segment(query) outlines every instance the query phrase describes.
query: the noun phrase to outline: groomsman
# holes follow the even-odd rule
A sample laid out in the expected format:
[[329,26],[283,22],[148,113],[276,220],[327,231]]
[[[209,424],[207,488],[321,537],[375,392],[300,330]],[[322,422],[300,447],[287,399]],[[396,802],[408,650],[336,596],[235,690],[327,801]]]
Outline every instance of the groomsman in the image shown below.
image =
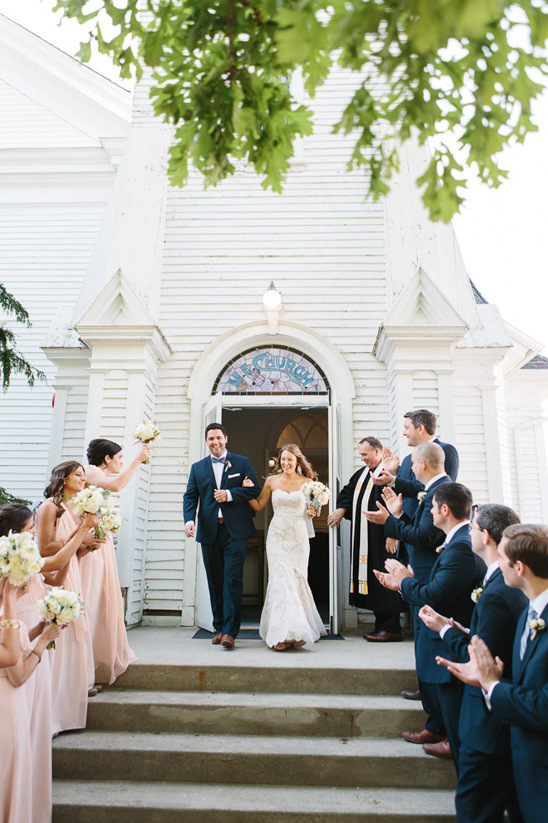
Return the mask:
[[512,758],[518,800],[524,823],[539,823],[546,820],[548,805],[548,535],[547,525],[512,525],[506,529],[499,547],[500,565],[506,585],[521,590],[529,600],[529,606],[520,616],[514,641],[511,679],[503,678],[504,665],[500,657],[494,658],[485,642],[475,635],[470,645],[470,662],[461,664],[441,659],[441,663],[464,682],[482,688],[487,706],[495,718],[511,726]]
[[[459,466],[459,454],[453,445],[441,441],[435,434],[437,423],[437,416],[432,412],[425,409],[414,410],[404,414],[403,425],[403,434],[407,441],[407,446],[416,447],[422,443],[433,442],[441,446],[445,454],[444,470],[452,481],[457,481]],[[397,494],[403,494],[403,511],[412,518],[417,507],[417,494],[422,490],[423,486],[413,474],[411,454],[407,455],[400,465],[398,456],[392,454],[388,448],[383,450],[383,461],[384,471],[374,482],[379,485],[391,484]],[[408,556],[406,544],[400,545],[399,558],[403,563]]]
[[[195,537],[202,547],[202,554],[208,582],[215,633],[212,643],[230,649],[235,647],[235,639],[240,629],[243,568],[248,546],[248,538],[256,533],[248,500],[257,498],[260,492],[256,478],[248,458],[228,452],[226,446],[228,439],[226,430],[221,424],[213,423],[206,427],[205,436],[210,455],[192,465],[183,505],[186,537]],[[253,480],[253,487],[242,487],[245,476]],[[195,530],[195,520],[198,508],[198,526]]]
[[366,510],[377,511],[377,504],[382,498],[381,489],[373,484],[373,480],[382,470],[382,443],[374,437],[364,437],[359,444],[359,456],[366,466],[353,475],[348,483],[340,492],[337,499],[337,508],[328,516],[328,524],[332,527],[338,526],[344,517],[352,521],[352,542],[350,592],[349,599],[350,605],[372,610],[375,616],[374,632],[364,632],[364,638],[371,642],[394,642],[402,640],[399,618],[401,603],[399,596],[383,588],[376,579],[373,569],[383,565],[387,555],[383,528],[368,522],[365,515]]
[[[442,484],[449,483],[450,479],[444,470],[444,452],[438,443],[423,443],[416,447],[410,456],[414,475],[421,485],[423,491],[418,493],[416,500],[417,507],[412,517],[405,512],[405,500],[397,517],[391,514],[385,509],[379,508],[379,513],[366,515],[375,524],[384,525],[384,535],[407,544],[410,563],[416,580],[424,583],[428,582],[431,570],[437,558],[436,549],[443,544],[445,533],[435,526],[432,513],[433,492]],[[435,694],[429,692],[426,685],[417,696],[422,702],[423,708],[429,716],[423,731],[406,733],[406,738],[411,742],[423,744],[440,742],[446,738],[445,730]],[[410,606],[415,625],[415,656],[416,654],[421,621],[417,619],[418,609]],[[395,498],[394,492],[388,488],[383,494],[390,500]]]
[[[519,589],[506,587],[500,566],[497,550],[505,528],[520,522],[513,509],[503,505],[487,504],[478,507],[470,528],[473,551],[486,562],[487,570],[481,586],[472,593],[477,604],[472,615],[469,633],[451,619],[440,615],[428,607],[421,608],[420,617],[432,631],[438,631],[442,639],[446,656],[456,662],[469,661],[468,647],[471,636],[478,635],[503,662],[506,676],[511,677],[512,665],[512,648],[518,620],[527,602],[524,594]],[[466,684],[464,690],[459,721],[459,771],[455,803],[459,823],[502,823],[506,809],[512,823],[521,821],[517,805],[510,751],[510,729],[491,713],[486,712],[480,688]],[[436,745],[425,747],[432,754],[436,754]]]
[[[460,622],[469,623],[474,605],[470,593],[482,580],[486,569],[485,564],[472,553],[469,530],[472,496],[469,490],[460,483],[446,483],[438,486],[433,494],[432,511],[434,525],[443,531],[446,536],[430,575],[429,583],[423,583],[414,578],[412,570],[393,558],[386,562],[387,573],[376,571],[377,577],[383,585],[395,591],[400,591],[405,601],[419,608],[426,605],[452,615]],[[443,647],[438,634],[423,624],[419,628],[416,649],[417,671],[421,684],[421,694],[428,694],[433,703],[437,702],[437,710],[441,715],[455,763],[458,768],[458,720],[462,695],[462,688],[458,681],[436,665],[436,659]],[[390,504],[394,511],[402,502],[391,492],[392,498]],[[412,742],[418,742],[408,733],[404,733],[404,737]],[[440,448],[434,444],[426,444],[421,448]]]

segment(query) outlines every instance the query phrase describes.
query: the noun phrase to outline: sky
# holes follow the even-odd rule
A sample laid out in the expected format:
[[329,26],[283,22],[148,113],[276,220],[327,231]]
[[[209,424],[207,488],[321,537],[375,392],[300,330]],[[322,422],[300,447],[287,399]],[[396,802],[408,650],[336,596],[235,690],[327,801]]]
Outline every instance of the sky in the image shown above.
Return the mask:
[[[509,171],[509,179],[495,191],[477,183],[472,184],[465,205],[454,219],[453,224],[469,276],[486,299],[497,305],[504,319],[542,344],[544,354],[548,356],[548,161],[548,94],[545,94],[534,110],[540,131],[527,137],[524,144],[515,146],[503,153],[500,164]],[[65,21],[59,26],[60,14],[53,14],[54,0],[0,0],[0,13],[4,14],[70,54],[74,54],[83,38],[80,25],[74,21]],[[94,69],[120,83],[119,77],[107,56],[96,54],[91,62]]]

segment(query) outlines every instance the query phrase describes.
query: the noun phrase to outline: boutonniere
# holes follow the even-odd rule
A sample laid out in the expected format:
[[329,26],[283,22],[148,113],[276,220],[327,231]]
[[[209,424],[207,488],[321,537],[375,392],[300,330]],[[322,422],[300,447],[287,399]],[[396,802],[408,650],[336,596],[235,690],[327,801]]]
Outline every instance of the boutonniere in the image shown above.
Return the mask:
[[436,548],[436,550],[435,550],[438,555],[442,553],[445,548],[445,544],[442,545]]
[[471,593],[471,598],[474,603],[478,602],[483,592],[483,587],[476,587]]
[[545,621],[541,618],[535,618],[529,621],[528,625],[531,630],[531,640],[534,640],[538,634],[546,629],[546,625]]
[[427,495],[427,493],[424,489],[423,491],[420,491],[417,495],[417,499],[420,505]]
[[225,462],[225,473],[232,468],[232,465],[228,459]]

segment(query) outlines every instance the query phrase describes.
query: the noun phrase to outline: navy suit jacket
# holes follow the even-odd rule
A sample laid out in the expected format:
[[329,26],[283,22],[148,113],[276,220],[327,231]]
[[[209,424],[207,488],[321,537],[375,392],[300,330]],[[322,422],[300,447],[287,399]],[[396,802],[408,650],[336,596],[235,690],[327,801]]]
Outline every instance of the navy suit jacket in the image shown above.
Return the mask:
[[[513,649],[512,682],[502,681],[494,688],[491,697],[491,705],[494,716],[511,725],[511,739],[514,773],[520,808],[525,823],[538,823],[546,819],[548,806],[547,796],[548,776],[548,629],[538,633],[535,639],[529,640],[523,660],[520,659],[520,644],[527,616],[526,609],[518,621]],[[548,628],[548,605],[541,615]]]
[[[416,499],[416,496],[425,486],[417,480],[411,468],[412,464],[411,455],[407,455],[402,462],[397,472],[396,482],[394,487],[397,494],[402,493],[405,498],[412,500]],[[445,454],[445,460],[444,469],[446,473],[453,482],[457,480],[459,468],[459,456],[457,450],[453,445],[440,441],[438,437],[432,441],[441,446]],[[406,509],[404,504],[404,509],[409,515],[414,512]]]
[[[497,569],[488,580],[472,614],[469,637],[465,637],[459,632],[451,628],[445,633],[442,641],[445,648],[445,656],[457,662],[464,663],[469,661],[468,644],[472,636],[478,635],[487,645],[494,656],[498,656],[504,663],[505,676],[511,677],[512,667],[512,652],[517,622],[528,600],[520,590],[506,586],[501,570]],[[465,684],[459,722],[459,737],[464,744],[477,751],[489,754],[505,755],[509,754],[510,735],[508,726],[502,723],[491,712],[486,712],[481,689]]]
[[[254,473],[248,458],[228,452],[220,488],[230,490],[233,502],[217,503],[213,496],[216,484],[210,455],[192,465],[186,492],[183,501],[183,512],[185,522],[196,520],[196,510],[198,509],[196,540],[203,544],[214,543],[218,529],[218,513],[221,508],[225,526],[231,538],[235,540],[243,540],[255,534],[251,508],[247,502],[259,496],[260,490]],[[242,482],[246,476],[253,481],[254,487],[242,487]]]
[[[471,591],[481,583],[486,570],[485,563],[472,552],[468,525],[464,525],[455,534],[440,554],[431,572],[429,583],[422,583],[413,577],[402,580],[401,593],[406,602],[417,607],[429,605],[441,614],[450,615],[463,624],[468,625],[472,615],[474,604],[471,598]],[[452,676],[445,667],[438,666],[435,659],[437,654],[443,656],[443,644],[438,632],[432,631],[420,620],[417,620],[418,634],[416,641],[416,666],[419,679],[431,683],[446,683],[452,681]]]
[[450,477],[444,476],[430,487],[425,498],[418,506],[412,519],[404,513],[400,519],[390,515],[387,520],[384,527],[385,536],[395,538],[405,543],[408,549],[409,561],[417,580],[426,583],[429,579],[431,570],[437,560],[436,548],[444,544],[445,534],[434,525],[431,511],[433,496],[436,488],[443,483],[450,482]]

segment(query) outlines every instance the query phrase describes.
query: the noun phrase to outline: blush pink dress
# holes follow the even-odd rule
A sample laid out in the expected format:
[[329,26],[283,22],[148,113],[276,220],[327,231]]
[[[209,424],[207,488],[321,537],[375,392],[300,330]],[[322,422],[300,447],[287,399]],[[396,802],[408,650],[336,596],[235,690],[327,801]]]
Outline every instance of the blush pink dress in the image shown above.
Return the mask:
[[[54,735],[61,731],[86,728],[88,689],[92,687],[94,682],[94,671],[92,645],[86,616],[87,604],[84,613],[76,620],[63,629],[55,642],[55,649],[52,659],[52,727]],[[67,575],[63,585],[64,589],[82,594],[82,584],[78,560],[74,555],[69,562]],[[55,532],[55,541],[64,542],[78,524],[71,513],[66,510],[58,520]]]
[[30,728],[30,717],[27,698],[24,688],[13,686],[9,675],[19,671],[25,656],[29,653],[31,648],[25,623],[21,623],[20,638],[22,653],[17,664],[9,668],[0,668],[0,747],[1,751],[0,772],[0,818],[3,823],[33,823],[33,798],[32,769],[28,767],[32,761]]
[[[32,823],[51,823],[52,807],[52,752],[51,748],[52,728],[51,677],[50,654],[55,653],[46,651],[42,655],[41,660],[33,673],[25,683],[20,687],[26,696],[30,720],[30,730],[32,769]],[[29,631],[42,620],[37,608],[37,603],[46,591],[43,575],[38,574],[30,580],[23,595],[17,599],[17,611],[19,619],[24,622]]]
[[124,612],[112,534],[107,533],[105,546],[80,557],[80,565],[83,597],[86,602],[86,615],[92,641],[96,682],[111,684],[137,659],[128,643],[124,617]]

